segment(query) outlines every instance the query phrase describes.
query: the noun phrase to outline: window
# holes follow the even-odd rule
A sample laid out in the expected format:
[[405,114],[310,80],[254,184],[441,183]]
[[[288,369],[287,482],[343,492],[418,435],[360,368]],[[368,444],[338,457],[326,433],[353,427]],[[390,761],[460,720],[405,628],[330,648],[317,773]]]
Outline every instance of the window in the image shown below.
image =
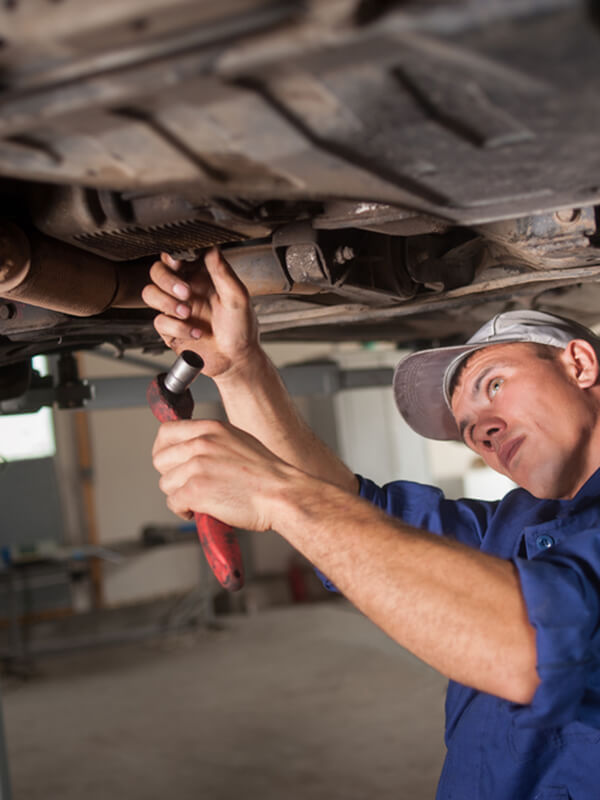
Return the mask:
[[[0,462],[53,457],[56,451],[52,410],[45,406],[36,413],[16,414],[0,416]],[[32,361],[32,367],[42,375],[48,374],[47,359],[42,356],[37,356]]]

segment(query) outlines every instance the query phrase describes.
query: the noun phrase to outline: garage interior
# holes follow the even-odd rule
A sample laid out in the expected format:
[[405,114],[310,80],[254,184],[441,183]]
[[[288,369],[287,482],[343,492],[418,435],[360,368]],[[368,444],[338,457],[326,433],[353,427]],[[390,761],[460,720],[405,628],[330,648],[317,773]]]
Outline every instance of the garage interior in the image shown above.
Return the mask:
[[[149,382],[173,364],[173,353],[163,353],[141,294],[151,261],[164,251],[187,262],[216,244],[248,288],[268,351],[307,422],[352,469],[378,483],[403,479],[439,486],[448,497],[499,498],[512,486],[459,443],[421,440],[401,420],[391,395],[392,372],[404,349],[462,342],[497,311],[531,309],[554,312],[597,327],[600,298],[600,186],[598,41],[600,5],[592,0],[228,0],[105,0],[84,8],[73,0],[6,0],[0,7],[0,452],[0,800],[198,800],[326,800],[432,800],[444,759],[443,722],[446,680],[391,640],[340,595],[326,590],[309,564],[276,533],[238,532],[247,580],[239,593],[224,592],[208,567],[195,529],[169,513],[150,459],[157,426],[145,396]],[[213,383],[200,375],[193,386],[197,417],[225,418]]]
[[[240,535],[248,580],[239,594],[224,593],[208,569],[193,531],[166,510],[149,454],[158,424],[145,404],[143,390],[152,376],[172,363],[172,356],[131,356],[118,360],[105,351],[78,355],[80,374],[93,389],[86,410],[43,410],[34,415],[3,414],[0,422],[13,428],[26,421],[31,455],[35,448],[32,419],[45,414],[50,421],[54,440],[44,457],[20,458],[13,452],[0,471],[0,494],[5,512],[5,544],[2,554],[2,688],[6,754],[2,798],[157,798],[172,790],[178,798],[290,797],[305,798],[433,798],[443,758],[442,723],[445,680],[391,641],[341,597],[325,590],[308,565],[276,533]],[[267,344],[309,424],[357,471],[381,482],[398,477],[436,483],[450,495],[501,496],[500,477],[477,464],[461,445],[423,441],[405,426],[395,409],[388,382],[399,354],[391,345],[362,346],[347,344]],[[223,416],[209,380],[200,378],[194,387],[197,416]]]

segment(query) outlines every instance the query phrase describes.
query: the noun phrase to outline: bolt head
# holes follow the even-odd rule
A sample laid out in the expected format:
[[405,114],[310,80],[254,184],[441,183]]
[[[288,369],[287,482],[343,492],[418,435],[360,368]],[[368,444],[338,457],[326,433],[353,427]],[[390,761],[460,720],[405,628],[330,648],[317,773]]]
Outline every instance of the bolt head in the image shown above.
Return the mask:
[[16,307],[11,303],[2,303],[0,306],[0,320],[4,321],[12,319],[16,316]]
[[581,215],[581,210],[576,208],[570,209],[563,209],[555,212],[555,216],[558,221],[564,223],[571,223],[577,221]]
[[336,251],[334,257],[335,262],[339,264],[343,264],[351,260],[355,257],[355,253],[352,247],[348,246],[339,246]]

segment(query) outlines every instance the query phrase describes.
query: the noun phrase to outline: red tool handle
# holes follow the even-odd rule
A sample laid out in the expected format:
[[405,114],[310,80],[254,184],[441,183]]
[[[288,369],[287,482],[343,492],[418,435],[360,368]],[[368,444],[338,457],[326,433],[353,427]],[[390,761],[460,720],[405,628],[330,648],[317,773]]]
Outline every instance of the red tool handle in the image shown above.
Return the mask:
[[[244,568],[239,543],[232,527],[206,514],[195,513],[194,517],[200,542],[209,565],[218,580],[224,588],[230,591],[238,591],[244,585]],[[154,379],[148,388],[147,397],[151,410],[160,423],[191,418],[193,407],[193,399],[189,388],[181,394],[170,393],[164,386],[164,374]]]

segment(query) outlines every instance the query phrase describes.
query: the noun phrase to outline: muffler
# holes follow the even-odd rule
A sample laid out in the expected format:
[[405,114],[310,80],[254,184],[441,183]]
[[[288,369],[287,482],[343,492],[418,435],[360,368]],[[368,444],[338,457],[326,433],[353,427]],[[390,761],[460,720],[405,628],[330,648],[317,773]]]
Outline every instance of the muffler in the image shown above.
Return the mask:
[[151,261],[147,259],[134,262],[112,262],[36,232],[27,235],[10,221],[0,221],[0,296],[9,299],[80,317],[96,315],[111,307],[126,308],[139,308],[144,307],[140,291],[148,281],[148,272]]

